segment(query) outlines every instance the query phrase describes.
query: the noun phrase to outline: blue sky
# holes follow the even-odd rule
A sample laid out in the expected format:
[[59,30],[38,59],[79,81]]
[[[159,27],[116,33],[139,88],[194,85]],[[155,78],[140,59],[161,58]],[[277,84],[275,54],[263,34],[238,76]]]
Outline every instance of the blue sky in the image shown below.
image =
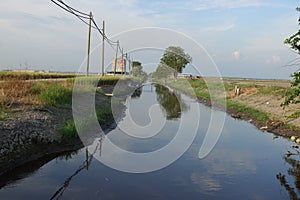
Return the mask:
[[[159,59],[163,51],[168,45],[183,45],[187,53],[193,55],[193,65],[197,67],[205,63],[205,58],[201,59],[207,51],[207,56],[212,58],[211,64],[206,64],[206,69],[215,64],[222,76],[262,78],[287,78],[298,67],[283,67],[298,56],[290,50],[288,46],[283,44],[283,40],[298,30],[297,20],[299,15],[295,9],[299,4],[298,0],[193,0],[189,1],[169,0],[152,1],[124,0],[113,0],[109,1],[99,0],[64,0],[68,4],[85,12],[92,11],[99,26],[102,20],[106,21],[106,33],[109,38],[118,39],[125,51],[130,52],[134,49],[145,47],[139,39],[148,41],[147,47],[151,46],[160,48],[159,52],[145,53],[132,53],[132,57],[140,61],[150,68],[146,71],[151,71]],[[37,69],[67,71],[76,71],[84,63],[87,47],[87,26],[49,1],[31,0],[20,1],[12,0],[2,4],[0,8],[0,23],[1,27],[0,38],[0,69]],[[96,31],[92,31],[92,49],[96,48],[92,57],[91,70],[99,71],[101,60],[101,48],[96,47],[102,42]],[[171,31],[162,38],[157,28],[155,32],[145,31],[139,35],[135,35],[133,29],[143,29],[143,27],[154,27],[167,29]],[[178,34],[183,34],[201,46],[205,50],[196,52],[192,44],[183,43]],[[106,65],[108,67],[115,51],[106,44]],[[129,31],[133,34],[127,36],[123,34]],[[204,67],[201,73],[206,74]],[[193,71],[187,67],[186,71]],[[165,41],[170,39],[170,43]]]

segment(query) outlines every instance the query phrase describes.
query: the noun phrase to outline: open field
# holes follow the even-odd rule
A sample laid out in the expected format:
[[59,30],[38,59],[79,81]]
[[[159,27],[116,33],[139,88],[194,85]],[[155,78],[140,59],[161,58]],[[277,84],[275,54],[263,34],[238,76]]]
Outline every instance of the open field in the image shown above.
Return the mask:
[[68,78],[72,78],[77,76],[76,74],[62,73],[56,73],[50,72],[52,73],[40,72],[29,72],[23,71],[25,72],[11,71],[0,71],[0,80],[10,79],[12,78],[22,80],[42,79],[49,79]]

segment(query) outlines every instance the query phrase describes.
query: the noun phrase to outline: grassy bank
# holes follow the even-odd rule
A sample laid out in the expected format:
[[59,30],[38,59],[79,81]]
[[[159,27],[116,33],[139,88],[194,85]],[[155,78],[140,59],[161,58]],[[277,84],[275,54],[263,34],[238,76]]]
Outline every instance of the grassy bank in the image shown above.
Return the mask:
[[[60,134],[61,132],[63,138],[69,138],[76,137],[76,132],[73,120],[71,119],[72,113],[72,95],[75,78],[69,78],[63,81],[27,81],[22,78],[11,77],[13,78],[7,78],[2,81],[0,85],[0,120],[5,120],[8,118],[13,118],[13,114],[16,112],[20,112],[25,109],[46,108],[49,110],[54,107],[56,111],[61,109],[69,115],[66,120],[62,124]],[[99,122],[104,121],[107,116],[111,115],[111,111],[110,98],[105,96],[103,91],[101,90],[101,86],[107,85],[108,86],[113,86],[122,78],[118,77],[108,76],[101,77],[92,76],[90,77],[80,77],[77,84],[81,87],[82,92],[86,92],[88,86],[97,87],[96,94],[99,101],[101,101],[101,105],[96,105],[96,111]]]
[[[284,100],[285,96],[291,92],[288,81],[282,81],[256,80],[247,80],[225,79],[223,80],[210,78],[212,79],[208,79],[210,87],[214,92],[211,96],[210,94],[205,79],[180,79],[169,81],[167,84],[174,88],[178,89],[190,95],[192,95],[210,104],[211,100],[215,102],[220,106],[226,109],[235,116],[238,117],[249,119],[257,121],[257,124],[262,125],[269,128],[269,129],[274,128],[272,124],[282,124],[283,128],[293,131],[299,131],[299,119],[288,120],[288,116],[298,107],[289,107],[284,110],[280,105]],[[237,86],[240,90],[240,95],[235,95],[234,90]],[[187,83],[191,86],[188,90]],[[224,99],[224,91],[226,95]],[[223,87],[226,90],[222,90]]]

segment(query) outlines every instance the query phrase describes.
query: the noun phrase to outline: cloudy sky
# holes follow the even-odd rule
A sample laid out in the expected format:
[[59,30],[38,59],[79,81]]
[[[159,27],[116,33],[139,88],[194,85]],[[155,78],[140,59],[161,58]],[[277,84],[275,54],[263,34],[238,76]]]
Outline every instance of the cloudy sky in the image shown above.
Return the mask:
[[[64,2],[84,12],[92,11],[95,20],[100,27],[104,19],[106,26],[106,35],[113,40],[119,40],[125,52],[131,53],[131,57],[143,63],[147,71],[151,71],[158,62],[164,49],[170,45],[182,46],[193,58],[193,66],[203,66],[198,68],[204,76],[207,69],[213,66],[218,69],[223,77],[286,78],[298,67],[285,67],[288,63],[296,58],[297,54],[291,51],[288,46],[283,44],[283,40],[298,30],[297,20],[299,15],[295,9],[300,3],[296,0],[192,0],[188,1],[170,0],[113,0],[109,1],[99,0],[65,0]],[[66,71],[77,71],[84,62],[87,50],[87,37],[88,27],[74,16],[64,11],[49,0],[11,0],[1,4],[0,11],[0,69],[36,69]],[[101,58],[101,48],[97,48],[102,41],[97,32],[92,30],[92,43],[93,55],[91,59],[91,71],[100,72]],[[109,66],[111,60],[114,56],[113,48],[106,44],[105,66]],[[193,71],[187,67],[186,72]],[[157,27],[152,30],[148,27]]]

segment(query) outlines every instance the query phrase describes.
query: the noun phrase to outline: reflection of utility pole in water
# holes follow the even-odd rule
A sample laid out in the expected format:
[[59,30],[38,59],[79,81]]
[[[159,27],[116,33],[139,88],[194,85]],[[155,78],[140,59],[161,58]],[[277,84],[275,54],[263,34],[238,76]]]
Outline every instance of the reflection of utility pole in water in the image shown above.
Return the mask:
[[100,137],[99,140],[100,147],[99,150],[99,157],[101,157],[102,149],[102,144],[104,139],[104,135]]
[[86,158],[86,159],[73,174],[66,179],[61,187],[57,190],[56,191],[50,199],[51,200],[56,199],[60,199],[62,196],[64,192],[68,187],[73,177],[74,177],[77,175],[84,169],[88,170],[89,167],[93,159],[94,155],[97,151],[100,146],[100,155],[101,157],[101,153],[102,143],[104,139],[104,135],[102,135],[99,140],[99,141],[96,146],[92,154],[89,154],[88,149],[88,147],[85,148]]
[[86,169],[88,172],[89,162],[88,151],[88,147],[86,147]]

